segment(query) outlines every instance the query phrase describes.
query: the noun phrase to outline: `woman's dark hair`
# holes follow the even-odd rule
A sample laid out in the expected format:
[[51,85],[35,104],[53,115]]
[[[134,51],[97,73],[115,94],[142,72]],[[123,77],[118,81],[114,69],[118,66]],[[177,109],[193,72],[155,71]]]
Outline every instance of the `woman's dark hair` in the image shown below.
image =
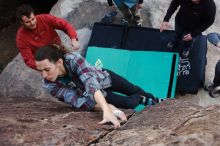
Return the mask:
[[40,48],[38,49],[35,55],[35,60],[37,61],[41,61],[45,59],[47,59],[51,62],[55,62],[59,60],[61,57],[62,59],[65,53],[65,51],[63,51],[59,45],[53,44],[52,45],[48,45]]
[[26,4],[19,6],[16,11],[16,18],[19,22],[22,21],[22,17],[25,16],[29,18],[32,13],[34,13],[34,11],[32,7],[28,5],[24,5]]

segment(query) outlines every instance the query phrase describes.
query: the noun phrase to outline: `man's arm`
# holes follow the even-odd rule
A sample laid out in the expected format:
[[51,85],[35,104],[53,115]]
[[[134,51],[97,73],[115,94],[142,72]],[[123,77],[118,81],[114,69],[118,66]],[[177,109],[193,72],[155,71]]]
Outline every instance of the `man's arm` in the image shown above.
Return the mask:
[[166,22],[169,22],[169,20],[180,4],[180,0],[172,0],[172,1],[168,9],[164,18],[165,23]]
[[46,14],[48,15],[44,15],[45,19],[44,17],[45,21],[49,22],[50,25],[55,29],[61,30],[65,33],[70,37],[73,48],[75,50],[79,49],[80,45],[78,41],[77,34],[75,28],[69,23],[64,19],[58,17],[52,16],[54,15]]
[[161,32],[169,27],[170,27],[169,23],[168,23],[171,17],[176,10],[180,4],[180,0],[172,0],[172,1],[167,11],[163,21],[161,24],[160,28],[160,32]]
[[204,15],[203,23],[201,23],[201,25],[195,30],[191,33],[192,37],[194,37],[203,32],[204,31],[214,23],[215,19],[216,11],[216,7],[214,3],[210,4],[210,6],[206,9],[206,13],[202,15]]
[[77,39],[77,34],[74,27],[64,19],[58,17],[52,16],[54,15],[46,14],[48,15],[44,15],[44,18],[49,24],[50,25],[55,29],[61,30],[65,32],[71,39]]

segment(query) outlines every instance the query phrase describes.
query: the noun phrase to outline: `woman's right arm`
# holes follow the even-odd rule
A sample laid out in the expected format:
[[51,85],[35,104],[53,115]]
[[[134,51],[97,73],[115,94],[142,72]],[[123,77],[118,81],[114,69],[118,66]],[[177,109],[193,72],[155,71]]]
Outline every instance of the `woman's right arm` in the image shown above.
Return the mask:
[[101,91],[99,90],[97,90],[94,95],[94,98],[97,103],[98,106],[101,107],[101,108],[103,112],[103,119],[100,123],[99,121],[99,124],[104,124],[110,122],[114,125],[115,128],[119,128],[120,126],[120,124],[117,118],[113,113],[111,109],[105,99]]

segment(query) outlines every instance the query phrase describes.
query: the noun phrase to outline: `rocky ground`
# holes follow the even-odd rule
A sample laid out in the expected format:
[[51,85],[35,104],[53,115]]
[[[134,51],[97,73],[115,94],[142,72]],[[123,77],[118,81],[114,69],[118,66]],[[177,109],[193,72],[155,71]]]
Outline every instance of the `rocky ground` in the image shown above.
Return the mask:
[[[59,102],[55,102],[47,101],[43,102],[34,98],[17,98],[12,100],[2,100],[0,104],[0,145],[10,146],[11,145],[21,146],[28,145],[46,145],[44,146],[53,145],[86,145],[94,143],[107,134],[113,130],[113,125],[106,125],[102,126],[97,124],[102,118],[102,113],[96,112],[89,112],[73,111],[72,107],[65,104]],[[133,114],[133,110],[126,110],[128,117]]]
[[[133,114],[133,111],[125,111],[130,118],[128,122],[123,125],[121,129],[117,130],[113,129],[112,125],[107,125],[101,126],[96,124],[102,119],[102,114],[94,112],[82,112],[72,110],[68,105],[52,100],[49,95],[43,92],[40,84],[41,79],[38,73],[26,67],[19,54],[12,60],[0,76],[0,145],[28,145],[101,145],[99,146],[108,145],[147,145],[170,146],[182,145],[215,146],[220,145],[220,121],[220,104],[220,98],[213,99],[201,88],[197,95],[177,95],[175,100],[169,100],[155,106],[146,109],[142,112]],[[93,23],[100,20],[109,11],[104,0],[96,0],[92,1],[86,0],[59,0],[57,4],[52,9],[51,13],[66,19],[76,27],[82,46],[81,51],[85,48],[90,36]],[[153,27],[158,27],[158,21],[162,20],[167,2],[162,0],[149,0],[144,6],[143,12],[144,16],[144,26]],[[13,57],[17,52],[14,41],[16,29],[16,26],[11,26],[0,32],[0,48],[3,53],[0,54],[0,64],[7,65],[1,62]],[[208,51],[207,56],[208,60],[206,68],[206,82],[211,81],[214,74],[214,67],[220,56],[220,50],[208,43]],[[219,30],[219,16],[209,32]],[[120,23],[122,17],[120,12],[113,23]],[[68,43],[68,39],[63,42]],[[8,52],[9,49],[14,50]]]
[[73,111],[68,105],[54,102],[42,102],[42,101],[30,98],[28,100],[19,98],[19,99],[11,101],[3,100],[0,104],[0,145],[15,146],[50,145],[88,145],[95,146],[124,145],[133,146],[150,145],[173,146],[181,145],[188,146],[216,146],[220,145],[220,122],[220,106],[212,106],[204,108],[182,100],[172,100],[166,101],[153,107],[147,108],[142,112],[133,114],[131,110],[125,111],[129,117],[128,122],[123,125],[119,130],[114,130],[111,124],[102,126],[97,124],[102,117],[102,113],[94,112],[87,112]]

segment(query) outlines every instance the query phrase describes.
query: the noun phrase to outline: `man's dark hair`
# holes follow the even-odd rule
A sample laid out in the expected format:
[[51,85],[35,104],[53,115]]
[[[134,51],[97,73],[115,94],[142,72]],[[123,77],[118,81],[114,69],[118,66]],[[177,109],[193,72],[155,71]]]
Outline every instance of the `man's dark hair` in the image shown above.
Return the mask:
[[48,45],[40,48],[38,49],[35,55],[35,60],[37,61],[41,61],[47,59],[51,62],[55,62],[59,60],[61,57],[62,59],[65,53],[61,48],[59,45],[53,44],[52,45]]
[[16,18],[19,22],[22,21],[22,17],[25,16],[29,18],[32,13],[34,13],[34,11],[32,7],[28,5],[24,5],[26,4],[22,5],[21,6],[17,8],[16,14]]

